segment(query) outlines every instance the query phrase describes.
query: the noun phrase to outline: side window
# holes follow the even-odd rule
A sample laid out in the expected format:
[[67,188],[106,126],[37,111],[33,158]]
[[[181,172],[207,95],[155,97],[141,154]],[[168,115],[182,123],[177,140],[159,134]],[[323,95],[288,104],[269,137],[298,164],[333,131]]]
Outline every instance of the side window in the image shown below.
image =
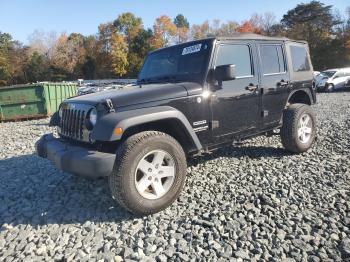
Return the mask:
[[265,45],[265,44],[260,46],[260,52],[262,63],[262,68],[263,72],[265,75],[270,74],[275,74],[282,73],[286,72],[285,62],[284,58],[282,45]]
[[251,53],[250,49],[248,45],[243,45],[234,44],[230,45],[220,45],[219,48],[216,60],[216,66],[231,64],[234,64],[236,67],[236,75],[239,79],[239,77],[243,77],[252,76],[253,74],[252,70],[251,57]]
[[308,53],[305,47],[301,46],[292,46],[290,47],[292,60],[293,68],[294,72],[297,72],[310,71],[310,68],[311,69],[309,60]]

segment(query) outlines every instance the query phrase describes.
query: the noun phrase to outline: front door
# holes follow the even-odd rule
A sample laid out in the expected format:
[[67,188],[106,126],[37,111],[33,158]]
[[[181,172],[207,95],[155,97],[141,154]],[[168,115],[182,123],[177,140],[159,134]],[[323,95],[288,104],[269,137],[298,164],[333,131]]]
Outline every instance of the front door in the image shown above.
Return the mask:
[[221,88],[214,92],[212,96],[211,106],[213,123],[214,123],[213,134],[214,138],[220,138],[228,140],[236,137],[240,132],[257,129],[260,115],[258,77],[255,58],[256,56],[253,42],[236,42],[232,43],[222,43],[217,47],[214,67],[222,65],[233,64],[236,66],[236,80],[222,82]]

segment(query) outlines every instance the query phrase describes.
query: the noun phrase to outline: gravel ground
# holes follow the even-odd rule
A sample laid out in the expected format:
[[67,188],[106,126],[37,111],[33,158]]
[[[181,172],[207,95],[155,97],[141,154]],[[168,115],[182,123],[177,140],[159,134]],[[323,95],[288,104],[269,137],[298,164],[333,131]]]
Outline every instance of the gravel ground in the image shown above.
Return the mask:
[[91,261],[151,260],[164,261],[170,258],[177,261],[204,260],[234,260],[307,261],[348,260],[350,254],[350,93],[319,94],[319,101],[315,108],[318,118],[318,141],[310,152],[300,155],[291,155],[283,150],[278,137],[252,139],[237,147],[222,149],[214,154],[190,162],[186,186],[178,201],[162,213],[142,218],[136,218],[118,206],[110,197],[106,179],[91,181],[58,171],[47,160],[41,159],[33,153],[35,141],[42,135],[50,131],[48,119],[13,123],[0,123],[0,261],[74,260]]

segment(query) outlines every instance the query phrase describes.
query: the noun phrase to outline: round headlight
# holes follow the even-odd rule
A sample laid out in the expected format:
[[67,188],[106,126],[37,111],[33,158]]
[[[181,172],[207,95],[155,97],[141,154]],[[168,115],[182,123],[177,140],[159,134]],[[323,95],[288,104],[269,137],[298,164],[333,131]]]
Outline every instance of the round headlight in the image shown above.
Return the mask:
[[95,125],[97,121],[97,113],[96,109],[91,109],[89,113],[89,120],[93,127],[94,125],[95,127]]

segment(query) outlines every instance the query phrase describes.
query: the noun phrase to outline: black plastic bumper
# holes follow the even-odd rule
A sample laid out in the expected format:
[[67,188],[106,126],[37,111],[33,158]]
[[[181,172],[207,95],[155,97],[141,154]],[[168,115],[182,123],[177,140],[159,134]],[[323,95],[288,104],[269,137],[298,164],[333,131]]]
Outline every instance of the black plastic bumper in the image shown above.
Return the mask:
[[71,145],[56,138],[51,134],[43,136],[40,140],[37,141],[35,145],[36,151],[39,156],[51,160],[57,168],[63,171],[85,176],[94,177],[109,176],[112,171],[115,160],[115,154],[104,153],[96,151],[92,151],[86,148]]

